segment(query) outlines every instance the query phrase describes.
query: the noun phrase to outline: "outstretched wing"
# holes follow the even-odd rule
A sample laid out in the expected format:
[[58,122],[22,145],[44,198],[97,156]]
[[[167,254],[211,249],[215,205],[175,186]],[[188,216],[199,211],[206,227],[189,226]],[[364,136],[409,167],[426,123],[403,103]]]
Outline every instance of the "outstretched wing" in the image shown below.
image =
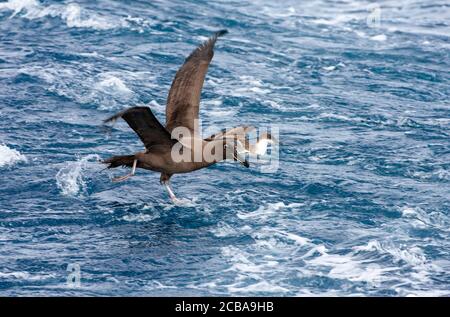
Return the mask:
[[153,146],[158,145],[166,145],[171,146],[177,141],[171,139],[171,135],[162,125],[157,119],[148,107],[132,107],[121,112],[105,120],[104,123],[108,123],[116,121],[119,118],[123,118],[136,133],[144,144],[147,150]]
[[211,38],[194,50],[185,61],[185,62],[176,74],[169,92],[166,108],[166,129],[170,132],[177,127],[184,127],[189,129],[192,133],[196,133],[193,120],[198,119],[200,98],[205,76],[209,65],[213,57],[213,51],[217,38],[227,33],[227,30],[221,30],[213,35]]

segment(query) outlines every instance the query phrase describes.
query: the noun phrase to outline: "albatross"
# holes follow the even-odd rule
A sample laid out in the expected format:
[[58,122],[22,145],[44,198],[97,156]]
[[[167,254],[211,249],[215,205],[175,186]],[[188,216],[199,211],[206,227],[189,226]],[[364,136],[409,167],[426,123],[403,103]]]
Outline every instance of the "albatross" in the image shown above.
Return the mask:
[[231,159],[238,162],[248,168],[249,164],[247,156],[264,154],[268,144],[277,142],[269,133],[259,136],[258,141],[255,145],[249,144],[247,135],[256,128],[249,126],[241,126],[219,132],[203,139],[198,127],[200,96],[207,71],[214,54],[214,47],[218,38],[226,34],[228,30],[222,30],[217,32],[206,41],[195,49],[186,59],[184,63],[177,72],[170,88],[166,105],[166,122],[164,127],[156,118],[149,107],[131,107],[104,120],[105,124],[114,122],[120,118],[124,119],[137,135],[145,146],[145,150],[131,155],[113,156],[101,162],[108,164],[107,168],[130,167],[132,172],[124,176],[113,178],[114,182],[123,181],[133,176],[138,168],[149,170],[161,173],[160,181],[166,188],[173,202],[178,202],[177,198],[170,186],[169,182],[173,174],[187,173],[210,166],[224,160]]

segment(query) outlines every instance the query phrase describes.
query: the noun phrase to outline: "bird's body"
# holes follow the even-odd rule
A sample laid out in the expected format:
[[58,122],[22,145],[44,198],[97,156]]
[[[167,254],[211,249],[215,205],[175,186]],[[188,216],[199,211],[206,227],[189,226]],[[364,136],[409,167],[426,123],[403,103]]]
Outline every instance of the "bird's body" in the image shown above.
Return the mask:
[[[221,161],[226,158],[220,160],[208,161],[203,160],[199,161],[195,161],[195,151],[189,151],[188,158],[186,161],[180,161],[178,162],[173,159],[171,148],[160,147],[137,153],[133,157],[139,161],[137,167],[140,168],[168,174],[188,173],[199,169],[204,168]],[[204,142],[202,147],[206,146],[208,142]],[[197,156],[201,155],[200,152]],[[186,148],[184,148],[185,152]]]
[[213,56],[213,49],[218,37],[227,34],[226,29],[216,33],[208,40],[192,52],[178,71],[174,79],[168,95],[166,109],[166,122],[165,127],[160,123],[148,107],[133,107],[125,110],[107,119],[104,123],[113,122],[122,117],[139,137],[145,146],[145,150],[131,155],[114,156],[103,161],[110,168],[125,166],[132,168],[132,173],[112,180],[119,181],[124,180],[134,175],[136,167],[161,173],[161,183],[165,184],[172,200],[177,200],[169,185],[169,180],[173,174],[187,173],[207,167],[226,159],[234,159],[249,168],[248,162],[238,150],[238,143],[242,145],[248,153],[252,151],[251,146],[244,139],[249,127],[239,127],[202,139],[198,129],[198,119],[201,90],[208,67]]

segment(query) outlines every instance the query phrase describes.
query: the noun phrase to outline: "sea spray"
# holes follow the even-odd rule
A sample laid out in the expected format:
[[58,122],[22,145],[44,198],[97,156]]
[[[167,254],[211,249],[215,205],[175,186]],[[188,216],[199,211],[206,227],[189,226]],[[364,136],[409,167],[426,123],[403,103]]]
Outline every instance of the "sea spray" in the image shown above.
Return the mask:
[[101,158],[96,154],[91,154],[80,158],[73,162],[67,162],[65,166],[59,170],[56,175],[56,179],[57,185],[60,190],[62,195],[69,196],[83,196],[86,192],[86,182],[83,176],[83,171],[87,168],[90,161],[94,160],[98,160]]
[[13,165],[17,162],[26,162],[27,158],[17,150],[9,148],[8,146],[4,144],[0,144],[0,167],[8,166],[12,166]]

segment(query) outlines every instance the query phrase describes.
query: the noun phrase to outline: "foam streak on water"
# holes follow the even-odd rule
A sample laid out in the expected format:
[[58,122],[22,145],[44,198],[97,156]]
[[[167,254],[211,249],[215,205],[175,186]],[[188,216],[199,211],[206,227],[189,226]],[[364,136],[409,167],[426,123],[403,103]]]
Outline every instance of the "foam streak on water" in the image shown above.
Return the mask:
[[[129,295],[384,296],[450,296],[450,111],[449,4],[443,0],[277,1],[135,1],[98,1],[8,0],[0,4],[0,295]],[[280,164],[276,174],[260,173],[256,164],[246,169],[232,161],[186,175],[174,175],[171,184],[181,203],[172,204],[156,173],[138,170],[135,176],[124,182],[112,183],[110,178],[128,173],[128,169],[105,170],[99,160],[144,150],[139,139],[122,120],[109,130],[101,126],[104,119],[129,106],[148,105],[163,123],[166,98],[174,73],[194,47],[220,28],[230,32],[219,40],[205,81],[200,110],[203,128],[211,135],[224,127],[277,125],[280,132]],[[80,265],[81,288],[67,286],[67,265]],[[375,15],[379,7],[379,22]]]
[[25,156],[18,151],[14,149],[9,148],[7,145],[1,144],[0,145],[0,167],[13,165],[18,162],[23,161],[21,162],[26,162],[27,160]]

